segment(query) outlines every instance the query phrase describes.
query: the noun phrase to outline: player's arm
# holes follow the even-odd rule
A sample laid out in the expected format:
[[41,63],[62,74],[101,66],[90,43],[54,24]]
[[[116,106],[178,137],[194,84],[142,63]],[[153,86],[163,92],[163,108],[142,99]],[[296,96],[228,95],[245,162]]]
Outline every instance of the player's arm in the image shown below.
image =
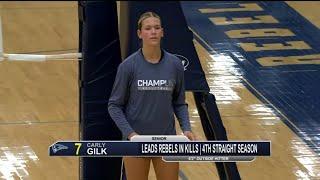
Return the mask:
[[128,122],[126,117],[124,113],[125,106],[127,102],[129,93],[129,89],[130,85],[129,83],[130,79],[130,75],[129,70],[127,65],[123,63],[119,65],[117,73],[113,87],[112,92],[109,99],[108,106],[108,110],[111,117],[113,119],[117,126],[121,131],[124,137],[127,137],[134,132],[134,131]]

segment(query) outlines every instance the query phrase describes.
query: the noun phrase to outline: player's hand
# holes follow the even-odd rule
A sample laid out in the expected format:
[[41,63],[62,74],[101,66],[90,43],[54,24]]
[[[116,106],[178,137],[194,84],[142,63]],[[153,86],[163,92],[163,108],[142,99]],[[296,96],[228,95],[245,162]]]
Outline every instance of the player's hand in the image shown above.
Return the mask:
[[129,134],[128,138],[130,141],[133,136],[138,135],[136,132],[133,132]]
[[185,131],[183,134],[190,140],[193,141],[197,140],[196,136],[192,133],[194,132],[189,131]]

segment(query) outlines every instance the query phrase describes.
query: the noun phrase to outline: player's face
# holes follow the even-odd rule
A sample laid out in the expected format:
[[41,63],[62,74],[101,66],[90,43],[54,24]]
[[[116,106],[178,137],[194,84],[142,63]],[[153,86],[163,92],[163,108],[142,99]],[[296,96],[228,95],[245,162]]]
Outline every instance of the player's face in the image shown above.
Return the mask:
[[161,27],[161,23],[159,19],[154,17],[151,17],[147,18],[142,21],[142,25],[141,30],[138,30],[138,36],[141,40],[142,39],[144,45],[152,46],[156,46],[160,45],[161,38],[163,37],[163,28]]

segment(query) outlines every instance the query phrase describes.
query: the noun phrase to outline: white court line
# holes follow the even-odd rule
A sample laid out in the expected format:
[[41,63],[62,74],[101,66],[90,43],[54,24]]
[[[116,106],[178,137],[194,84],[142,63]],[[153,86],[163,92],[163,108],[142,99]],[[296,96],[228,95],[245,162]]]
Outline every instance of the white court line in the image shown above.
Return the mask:
[[8,54],[4,53],[3,48],[3,41],[2,26],[1,15],[0,17],[0,61],[7,60],[26,61],[37,61],[56,60],[72,60],[76,59],[81,60],[82,56],[82,54],[80,53],[73,53],[57,54],[49,55],[31,54]]
[[82,56],[82,54],[80,53],[74,53],[56,54],[49,55],[35,54],[9,54],[3,53],[2,56],[7,60],[24,61],[38,61],[55,60],[72,60],[76,59],[81,60]]

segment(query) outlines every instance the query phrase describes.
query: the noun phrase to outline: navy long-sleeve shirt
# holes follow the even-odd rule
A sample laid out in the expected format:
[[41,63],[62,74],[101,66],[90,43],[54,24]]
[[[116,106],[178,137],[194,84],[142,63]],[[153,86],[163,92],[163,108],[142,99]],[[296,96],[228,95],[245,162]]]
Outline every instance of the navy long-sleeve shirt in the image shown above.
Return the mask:
[[133,132],[143,135],[175,135],[176,133],[174,118],[174,114],[176,115],[181,127],[182,131],[191,131],[190,123],[188,113],[187,105],[185,102],[184,75],[184,68],[180,60],[174,55],[163,50],[163,54],[161,60],[155,64],[151,63],[144,59],[141,48],[139,50],[124,60],[119,66],[108,105],[108,110],[110,115],[118,127],[122,132],[124,138],[126,138]]

